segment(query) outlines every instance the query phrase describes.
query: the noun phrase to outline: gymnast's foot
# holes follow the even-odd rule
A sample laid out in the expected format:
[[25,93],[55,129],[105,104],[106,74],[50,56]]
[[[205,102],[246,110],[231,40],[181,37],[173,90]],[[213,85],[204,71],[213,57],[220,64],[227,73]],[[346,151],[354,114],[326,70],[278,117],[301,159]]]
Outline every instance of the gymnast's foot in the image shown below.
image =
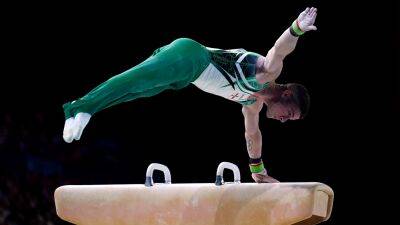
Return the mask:
[[65,122],[63,133],[63,138],[65,142],[70,143],[73,141],[73,131],[74,119],[73,117],[69,117]]
[[91,116],[89,113],[81,112],[77,114],[76,115],[74,119],[73,132],[73,139],[78,140],[80,140],[82,133],[84,129],[87,125],[91,117]]
[[65,142],[70,143],[74,140],[80,140],[82,133],[84,129],[87,125],[91,117],[91,115],[87,113],[81,112],[77,114],[76,114],[75,118],[72,117],[67,119],[65,122],[63,134],[63,138]]

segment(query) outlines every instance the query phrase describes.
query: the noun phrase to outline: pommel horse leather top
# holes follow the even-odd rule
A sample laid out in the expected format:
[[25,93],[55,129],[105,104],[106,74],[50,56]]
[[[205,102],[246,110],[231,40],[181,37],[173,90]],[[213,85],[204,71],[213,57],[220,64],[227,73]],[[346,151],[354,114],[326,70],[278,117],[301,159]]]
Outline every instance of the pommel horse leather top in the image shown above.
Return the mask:
[[[331,188],[321,183],[240,183],[240,172],[236,165],[227,162],[223,162],[218,166],[216,183],[208,183],[171,184],[171,174],[166,166],[155,163],[151,164],[147,170],[145,184],[121,185],[72,185],[62,186],[56,189],[55,194],[56,211],[59,217],[74,224],[91,225],[287,225],[291,224],[304,225],[318,224],[329,219],[332,210],[334,193]],[[154,169],[163,171],[166,182],[162,184],[154,184],[152,176]],[[223,177],[224,168],[234,170],[234,182],[224,182]]]

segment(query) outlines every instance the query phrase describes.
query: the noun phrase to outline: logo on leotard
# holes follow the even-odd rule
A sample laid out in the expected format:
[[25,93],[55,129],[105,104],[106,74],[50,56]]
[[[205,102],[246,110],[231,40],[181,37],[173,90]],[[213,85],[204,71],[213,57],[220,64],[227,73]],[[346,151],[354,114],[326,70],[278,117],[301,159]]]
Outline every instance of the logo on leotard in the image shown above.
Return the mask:
[[239,95],[239,93],[234,93],[236,94],[231,94],[230,97],[231,100],[243,100],[241,99],[247,95],[243,94]]

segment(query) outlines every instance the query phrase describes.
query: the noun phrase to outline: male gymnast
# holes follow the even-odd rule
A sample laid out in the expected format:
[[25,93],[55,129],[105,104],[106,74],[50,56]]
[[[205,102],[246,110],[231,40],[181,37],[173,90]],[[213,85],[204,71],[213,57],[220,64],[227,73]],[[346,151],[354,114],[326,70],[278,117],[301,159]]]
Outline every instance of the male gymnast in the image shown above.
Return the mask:
[[225,50],[207,47],[193,40],[186,38],[180,38],[169,44],[155,50],[151,56],[141,63],[130,69],[104,82],[79,99],[64,104],[65,122],[63,137],[67,143],[80,139],[83,131],[92,116],[103,109],[139,98],[153,96],[167,89],[178,90],[192,84],[204,91],[241,104],[245,125],[245,136],[249,158],[249,164],[253,179],[257,182],[279,182],[268,175],[261,158],[262,146],[262,138],[259,126],[259,114],[264,104],[268,107],[266,117],[282,121],[303,119],[309,108],[309,96],[306,88],[302,85],[294,83],[282,84],[275,83],[282,70],[284,58],[293,51],[300,36],[306,32],[317,29],[314,25],[317,14],[317,9],[312,7],[305,9],[291,25],[278,39],[265,57],[259,54],[241,49],[235,49]]

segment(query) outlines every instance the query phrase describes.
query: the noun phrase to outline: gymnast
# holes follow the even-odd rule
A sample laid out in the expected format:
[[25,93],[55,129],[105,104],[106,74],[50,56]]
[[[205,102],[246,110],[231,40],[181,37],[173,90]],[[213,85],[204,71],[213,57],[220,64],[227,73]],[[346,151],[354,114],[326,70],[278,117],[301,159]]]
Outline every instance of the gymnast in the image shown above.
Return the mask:
[[282,70],[284,58],[294,50],[299,37],[308,31],[318,29],[314,25],[317,14],[317,9],[313,7],[305,9],[291,25],[285,30],[265,56],[242,49],[235,49],[225,50],[207,47],[191,39],[185,38],[180,38],[165,46],[158,48],[146,60],[130,69],[103,82],[81,98],[64,104],[65,123],[63,133],[63,139],[68,143],[80,139],[83,131],[92,116],[103,109],[139,98],[153,96],[167,89],[178,90],[192,84],[204,91],[241,104],[245,125],[245,136],[249,158],[249,164],[253,179],[257,182],[279,182],[268,174],[261,159],[262,139],[259,127],[259,114],[264,104],[268,107],[266,117],[284,122],[304,118],[309,108],[309,94],[304,86],[296,83],[280,84],[275,82]]

